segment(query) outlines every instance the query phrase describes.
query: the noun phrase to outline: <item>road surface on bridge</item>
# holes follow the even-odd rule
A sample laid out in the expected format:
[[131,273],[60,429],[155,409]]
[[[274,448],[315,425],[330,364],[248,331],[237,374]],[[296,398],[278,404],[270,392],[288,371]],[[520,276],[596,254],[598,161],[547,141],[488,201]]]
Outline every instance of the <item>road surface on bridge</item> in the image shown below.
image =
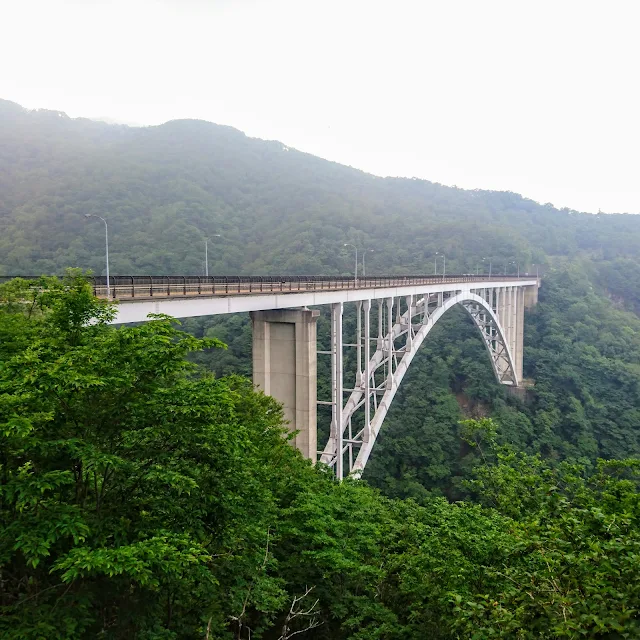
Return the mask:
[[[531,280],[532,276],[525,276],[453,274],[444,276],[440,275],[380,276],[358,278],[338,276],[293,276],[289,275],[263,276],[115,276],[109,277],[109,290],[111,299],[121,300],[196,296],[217,296],[270,293],[291,293],[311,291],[331,291],[419,285]],[[95,296],[107,298],[107,283],[105,277],[90,277]]]
[[[521,286],[537,284],[537,279],[531,276],[477,275],[420,275],[416,276],[381,276],[361,278],[318,276],[223,276],[209,277],[187,276],[111,276],[109,287],[110,298],[119,303],[116,324],[144,321],[148,314],[158,313],[180,318],[286,308],[315,306],[341,302],[350,302],[438,292],[448,293],[487,287]],[[91,278],[95,296],[107,298],[106,278],[102,277]]]

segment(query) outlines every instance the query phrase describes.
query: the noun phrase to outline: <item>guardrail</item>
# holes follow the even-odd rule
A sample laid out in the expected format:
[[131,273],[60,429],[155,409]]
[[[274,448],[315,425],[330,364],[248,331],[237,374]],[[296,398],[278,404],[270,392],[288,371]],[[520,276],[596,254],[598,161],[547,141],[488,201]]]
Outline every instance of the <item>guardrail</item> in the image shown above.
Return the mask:
[[[201,296],[215,296],[312,291],[375,288],[426,284],[530,280],[533,276],[452,274],[447,276],[437,275],[375,276],[358,278],[357,283],[353,277],[305,275],[295,276],[288,275],[280,276],[109,276],[109,297],[114,300]],[[92,276],[87,278],[92,285],[95,297],[107,298],[107,282],[105,276]],[[17,276],[0,276],[0,282],[5,282]],[[38,279],[32,276],[19,276],[25,279]]]

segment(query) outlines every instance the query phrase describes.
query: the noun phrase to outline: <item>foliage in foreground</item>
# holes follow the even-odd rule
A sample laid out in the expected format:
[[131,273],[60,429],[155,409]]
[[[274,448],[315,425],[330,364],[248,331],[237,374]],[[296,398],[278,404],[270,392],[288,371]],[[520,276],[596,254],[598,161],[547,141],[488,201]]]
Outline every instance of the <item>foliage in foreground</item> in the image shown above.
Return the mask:
[[602,462],[595,470],[568,464],[551,469],[540,459],[496,446],[494,424],[487,420],[465,424],[467,444],[486,461],[467,488],[475,502],[450,503],[440,497],[417,503],[387,499],[361,482],[335,483],[323,469],[314,469],[285,443],[279,407],[239,377],[214,379],[186,362],[187,352],[221,347],[217,341],[196,339],[177,330],[167,317],[137,327],[117,329],[108,325],[112,309],[91,297],[82,279],[43,280],[36,289],[16,280],[1,288],[0,299],[0,635],[4,638],[286,638],[306,628],[298,637],[354,640],[432,638],[634,638],[640,633],[638,462]]

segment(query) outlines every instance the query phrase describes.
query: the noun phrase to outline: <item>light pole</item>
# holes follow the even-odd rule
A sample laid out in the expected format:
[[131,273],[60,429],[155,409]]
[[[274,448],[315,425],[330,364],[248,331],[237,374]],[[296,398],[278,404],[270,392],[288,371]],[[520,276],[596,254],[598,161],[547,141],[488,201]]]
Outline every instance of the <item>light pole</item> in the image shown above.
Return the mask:
[[366,277],[365,262],[365,256],[366,252],[374,252],[374,249],[364,249],[362,255],[362,274],[363,278]]
[[354,244],[348,243],[344,243],[345,247],[349,246],[354,248],[355,252],[355,261],[354,282],[354,283],[357,288],[358,270],[358,252],[357,248]]
[[208,277],[209,273],[208,272],[208,240],[212,237],[221,237],[221,235],[219,234],[213,234],[213,235],[209,237],[205,237],[205,277]]
[[[489,277],[491,277],[492,273],[492,262],[493,261],[489,260]],[[485,258],[482,258],[482,262],[484,262],[488,259]]]
[[93,214],[85,214],[85,218],[98,218],[102,220],[105,226],[105,248],[106,270],[107,292],[107,298],[110,299],[110,286],[109,263],[109,258],[108,235],[108,226],[106,220],[100,216]]

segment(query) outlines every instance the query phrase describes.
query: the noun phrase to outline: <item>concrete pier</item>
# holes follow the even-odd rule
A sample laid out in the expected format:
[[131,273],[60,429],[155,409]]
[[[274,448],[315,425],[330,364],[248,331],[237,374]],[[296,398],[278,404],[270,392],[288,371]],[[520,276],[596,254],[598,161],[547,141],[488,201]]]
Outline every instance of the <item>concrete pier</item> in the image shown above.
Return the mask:
[[317,434],[316,427],[317,405],[317,319],[320,311],[304,309],[278,309],[251,312],[253,331],[253,382],[257,387],[283,404],[285,417],[291,431],[299,431],[292,443],[307,458],[315,460],[317,453]]

